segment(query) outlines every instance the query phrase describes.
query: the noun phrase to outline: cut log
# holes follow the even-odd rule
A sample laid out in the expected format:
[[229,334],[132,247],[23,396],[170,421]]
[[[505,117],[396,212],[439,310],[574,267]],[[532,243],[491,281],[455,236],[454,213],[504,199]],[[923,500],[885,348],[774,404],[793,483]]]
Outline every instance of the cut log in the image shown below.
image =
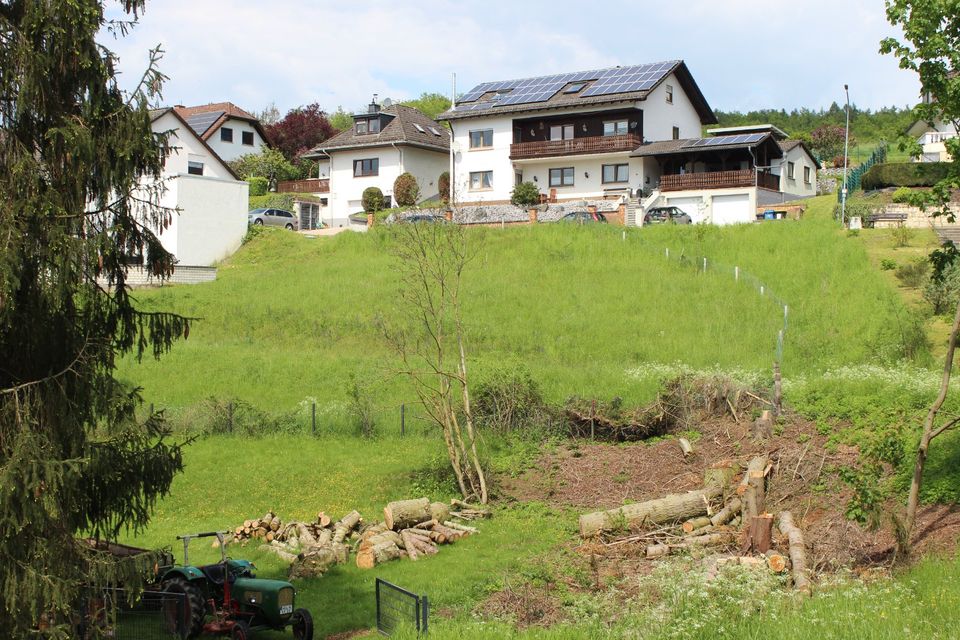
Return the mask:
[[407,553],[411,561],[416,561],[419,557],[415,536],[409,532],[411,530],[407,529],[400,532],[401,539],[403,543],[403,546]]
[[792,568],[792,575],[795,588],[808,594],[812,592],[812,588],[807,568],[805,543],[802,532],[794,523],[792,515],[788,510],[780,513],[778,524],[779,531],[788,538],[789,546],[789,555]]
[[384,509],[384,522],[388,529],[400,530],[432,519],[429,498],[420,498],[418,499],[406,500],[390,502]]
[[450,519],[451,510],[449,506],[441,502],[430,503],[429,510],[430,519],[442,522]]
[[645,552],[647,559],[653,559],[663,557],[671,554],[672,552],[682,550],[698,547],[729,544],[735,540],[735,535],[731,532],[718,532],[697,536],[685,537],[681,543],[669,544],[659,544],[647,546]]
[[439,523],[436,519],[432,519],[415,525],[411,528],[420,529],[432,529],[432,527]]
[[417,549],[418,553],[432,555],[438,552],[437,546],[427,539],[416,538],[413,542]]
[[688,439],[682,437],[677,440],[684,458],[686,458],[694,453],[692,445]]
[[742,496],[746,492],[749,485],[749,479],[752,472],[758,472],[763,473],[769,463],[769,459],[765,456],[758,456],[751,460],[747,468],[736,491],[737,494]]
[[682,529],[685,534],[689,534],[695,530],[711,525],[712,519],[703,515],[686,521],[682,525]]
[[475,534],[480,531],[476,528],[450,521],[445,521],[441,524],[448,528],[456,530],[465,532],[467,534]]
[[719,497],[723,491],[722,485],[712,484],[704,489],[683,494],[676,494],[649,501],[626,505],[616,509],[585,514],[579,517],[579,528],[581,537],[588,538],[607,532],[622,529],[628,529],[646,525],[680,521],[707,513],[709,501]]
[[729,522],[735,518],[741,512],[741,500],[735,496],[728,502],[726,506],[710,518],[710,523],[714,526],[720,526]]
[[446,535],[438,531],[430,530],[429,533],[430,540],[438,544],[444,544],[448,542],[448,539]]
[[769,551],[772,545],[772,534],[773,518],[772,514],[761,514],[750,519],[747,530],[743,551],[764,554]]
[[717,531],[717,527],[708,524],[708,525],[699,528],[691,531],[686,536],[696,537]]
[[289,575],[290,579],[316,577],[322,575],[333,565],[345,563],[349,556],[349,547],[342,544],[330,544],[326,546],[314,547],[308,551],[300,554],[290,569]]
[[331,523],[331,518],[326,513],[322,511],[317,514],[316,522],[319,526],[324,528],[328,527]]
[[403,544],[401,536],[399,533],[392,531],[386,531],[363,537],[358,548],[359,552],[389,542],[399,547]]
[[361,518],[359,511],[352,511],[343,517],[336,525],[334,529],[333,542],[336,543],[342,543],[343,541],[350,532],[359,525]]
[[269,525],[269,529],[274,532],[277,532],[280,528],[282,524],[281,520],[275,516],[271,521]]
[[356,563],[359,569],[370,569],[378,565],[400,557],[400,550],[398,546],[392,542],[383,542],[368,549],[358,552],[356,556]]
[[767,564],[771,571],[778,573],[784,572],[787,568],[787,558],[781,554],[773,550],[770,550],[765,553]]
[[773,413],[769,410],[764,410],[761,415],[754,422],[752,426],[752,439],[759,441],[763,441],[772,437],[773,431]]
[[467,534],[467,532],[449,528],[443,525],[434,525],[433,532],[443,535],[446,543],[452,543]]
[[704,487],[710,487],[716,485],[725,488],[730,484],[739,470],[739,466],[734,462],[729,460],[725,460],[716,463],[708,467],[704,472]]
[[271,553],[277,555],[278,557],[286,562],[291,564],[297,561],[297,555],[291,552],[274,546],[270,544],[260,545],[259,550]]

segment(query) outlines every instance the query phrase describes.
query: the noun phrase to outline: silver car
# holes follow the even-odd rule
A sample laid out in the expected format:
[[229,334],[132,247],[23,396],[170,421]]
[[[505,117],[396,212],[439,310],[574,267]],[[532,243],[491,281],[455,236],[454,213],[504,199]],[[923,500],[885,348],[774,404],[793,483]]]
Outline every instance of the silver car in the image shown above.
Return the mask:
[[282,227],[292,230],[298,229],[299,225],[299,221],[293,213],[285,210],[273,208],[259,208],[248,212],[248,224],[255,225],[262,225]]

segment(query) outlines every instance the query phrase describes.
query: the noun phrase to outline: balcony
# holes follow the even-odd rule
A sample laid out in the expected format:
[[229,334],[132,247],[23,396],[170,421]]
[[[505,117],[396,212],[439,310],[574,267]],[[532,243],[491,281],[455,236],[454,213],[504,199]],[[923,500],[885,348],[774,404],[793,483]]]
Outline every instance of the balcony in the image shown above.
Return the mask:
[[773,174],[749,170],[721,171],[660,176],[660,191],[671,191],[749,187],[756,186],[772,190],[779,191],[779,176]]
[[638,148],[642,143],[641,137],[633,134],[607,136],[590,136],[570,139],[515,143],[510,146],[510,160],[516,160],[575,155],[622,152],[630,152]]
[[955,138],[958,134],[955,132],[927,132],[918,139],[919,144],[923,145],[934,144],[942,144],[945,140]]
[[312,194],[329,193],[329,178],[318,178],[316,179],[292,180],[279,182],[276,190],[280,193],[308,193]]

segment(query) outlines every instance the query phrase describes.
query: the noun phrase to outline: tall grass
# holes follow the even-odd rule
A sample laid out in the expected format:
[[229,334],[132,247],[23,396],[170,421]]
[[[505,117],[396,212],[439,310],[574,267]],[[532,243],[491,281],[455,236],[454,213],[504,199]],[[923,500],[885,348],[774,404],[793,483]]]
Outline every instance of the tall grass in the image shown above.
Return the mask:
[[[766,281],[791,307],[785,365],[787,373],[814,373],[827,367],[872,358],[888,362],[899,357],[898,300],[865,260],[862,248],[838,235],[827,223],[811,222],[744,226],[729,229],[665,227],[629,230],[551,225],[518,228],[470,230],[468,237],[476,253],[465,283],[470,356],[476,374],[511,363],[524,367],[538,380],[548,400],[559,401],[572,395],[621,396],[628,402],[642,402],[652,397],[659,380],[624,374],[647,365],[680,363],[692,367],[768,371],[774,355],[776,333],[782,323],[782,309],[723,271],[698,272],[662,258],[663,245],[738,266]],[[264,233],[222,266],[216,283],[139,291],[137,295],[148,308],[166,308],[199,318],[188,339],[159,361],[124,362],[122,375],[145,389],[145,399],[176,414],[210,396],[242,399],[270,411],[294,411],[304,399],[316,399],[325,426],[344,429],[348,424],[347,391],[352,376],[369,388],[384,418],[393,421],[400,405],[414,396],[402,380],[391,375],[396,363],[375,326],[377,315],[391,316],[397,303],[396,263],[392,250],[397,238],[389,228],[367,234],[342,234],[333,238],[309,239],[289,233]]]

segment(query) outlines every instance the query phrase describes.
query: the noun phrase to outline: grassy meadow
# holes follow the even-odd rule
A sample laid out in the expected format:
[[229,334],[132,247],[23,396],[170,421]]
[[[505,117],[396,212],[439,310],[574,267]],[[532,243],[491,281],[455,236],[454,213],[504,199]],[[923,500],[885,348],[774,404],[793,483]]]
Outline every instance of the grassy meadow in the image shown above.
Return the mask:
[[[651,399],[662,379],[677,371],[719,370],[752,380],[768,380],[785,303],[790,308],[783,360],[786,399],[803,411],[837,419],[826,423],[853,442],[878,425],[912,420],[928,401],[938,377],[915,331],[914,304],[878,266],[885,240],[871,231],[848,237],[829,219],[834,197],[815,198],[804,220],[718,228],[696,226],[647,228],[541,226],[468,230],[475,257],[464,279],[468,348],[475,381],[503,369],[528,371],[551,403],[576,395],[638,403]],[[225,401],[245,402],[270,416],[285,415],[275,435],[202,435],[185,449],[185,470],[156,509],[150,528],[126,540],[142,546],[174,545],[176,534],[231,526],[273,509],[284,519],[309,519],[320,509],[337,516],[355,508],[373,520],[387,501],[419,494],[444,499],[455,496],[438,437],[408,409],[407,438],[397,438],[399,406],[413,397],[376,322],[397,312],[398,292],[396,233],[386,228],[316,239],[268,230],[223,264],[214,283],[141,290],[135,294],[148,309],[167,309],[198,318],[189,336],[160,360],[124,361],[121,376],[142,387],[145,401],[166,410],[174,426],[199,434],[210,427],[212,398],[221,413]],[[313,611],[318,636],[371,627],[374,619],[373,579],[380,576],[431,597],[431,636],[447,638],[947,638],[956,624],[960,561],[927,560],[903,575],[870,583],[843,581],[807,601],[793,600],[773,582],[757,589],[756,576],[733,575],[707,586],[681,561],[635,584],[606,584],[590,593],[591,577],[574,556],[576,514],[534,503],[498,504],[495,519],[481,524],[482,533],[445,548],[427,561],[389,563],[370,571],[340,565],[322,578],[298,582],[299,603]],[[478,617],[476,607],[493,592],[523,588],[525,584],[560,585],[562,621],[552,628],[518,629],[511,621]],[[529,465],[550,442],[485,437],[482,454],[495,473],[512,473]],[[959,500],[955,437],[931,452],[932,499]],[[350,399],[352,387],[373,405],[377,426],[375,438],[359,438]],[[230,554],[255,560],[261,577],[285,577],[285,566],[251,544]],[[197,544],[191,561],[214,561],[219,552]],[[308,435],[310,406],[317,406],[318,435]]]

